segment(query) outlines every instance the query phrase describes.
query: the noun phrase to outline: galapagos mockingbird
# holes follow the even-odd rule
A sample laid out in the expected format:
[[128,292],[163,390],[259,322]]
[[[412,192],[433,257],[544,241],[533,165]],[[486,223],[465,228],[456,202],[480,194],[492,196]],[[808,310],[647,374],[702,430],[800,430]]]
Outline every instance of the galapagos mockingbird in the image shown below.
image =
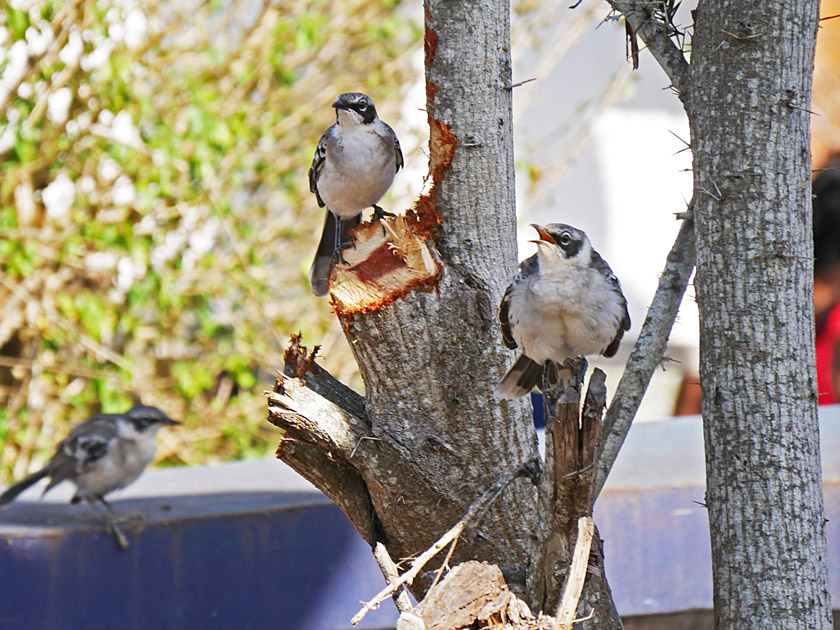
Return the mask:
[[129,542],[115,522],[115,513],[104,497],[108,493],[125,487],[137,479],[155,456],[157,431],[162,427],[180,424],[155,407],[138,404],[123,414],[99,414],[75,426],[64,440],[59,443],[54,454],[43,469],[32,474],[10,487],[0,497],[0,506],[8,504],[29,487],[46,477],[51,478],[43,494],[65,480],[71,482],[77,487],[71,503],[77,503],[84,499],[91,506],[98,501],[107,508],[106,521],[121,548],[126,549]]
[[599,353],[607,357],[614,356],[624,332],[630,329],[630,319],[625,298],[618,280],[604,259],[593,249],[587,236],[583,231],[564,224],[554,223],[543,226],[531,224],[538,231],[537,253],[522,262],[519,271],[507,289],[500,304],[499,317],[504,344],[510,349],[521,348],[522,354],[501,380],[495,391],[497,398],[509,399],[522,397],[538,384],[545,364],[553,366],[574,358]]
[[347,244],[349,232],[360,224],[363,210],[369,207],[374,209],[373,221],[387,215],[394,216],[376,205],[391,185],[396,173],[404,164],[399,140],[391,127],[379,119],[373,101],[362,93],[345,93],[338,96],[332,105],[336,110],[336,123],[323,134],[318,144],[309,172],[310,191],[315,193],[319,207],[328,207],[320,242],[309,275],[312,293],[319,297],[327,295],[329,270],[334,257],[346,264],[340,249]]

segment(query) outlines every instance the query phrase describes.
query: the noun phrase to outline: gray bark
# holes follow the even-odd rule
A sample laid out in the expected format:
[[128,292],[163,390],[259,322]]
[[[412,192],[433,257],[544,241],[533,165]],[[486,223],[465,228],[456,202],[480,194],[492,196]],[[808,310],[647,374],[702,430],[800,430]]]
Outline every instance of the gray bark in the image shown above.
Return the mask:
[[815,0],[744,2],[740,0],[701,0],[697,9],[690,70],[689,111],[694,159],[697,272],[695,283],[700,316],[700,362],[707,473],[707,502],[711,532],[716,628],[831,628],[818,431],[813,322],[809,131],[809,106],[819,2]]

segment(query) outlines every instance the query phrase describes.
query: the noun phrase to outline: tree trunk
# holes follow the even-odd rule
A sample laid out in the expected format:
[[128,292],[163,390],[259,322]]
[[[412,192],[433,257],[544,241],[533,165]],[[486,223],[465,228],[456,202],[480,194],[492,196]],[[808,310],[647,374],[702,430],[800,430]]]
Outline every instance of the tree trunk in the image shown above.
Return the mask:
[[694,162],[697,274],[695,282],[700,316],[700,361],[707,475],[707,502],[711,532],[716,628],[831,628],[817,414],[812,290],[811,189],[809,143],[809,106],[819,2],[815,0],[744,2],[740,0],[701,0],[696,12],[688,97]]
[[[503,349],[497,325],[497,307],[517,263],[509,44],[509,4],[503,0],[484,0],[465,3],[448,0],[426,1],[427,108],[431,130],[431,192],[420,200],[408,224],[424,236],[441,273],[422,290],[409,286],[392,292],[402,298],[353,310],[344,303],[336,306],[365,383],[365,412],[353,417],[359,432],[354,438],[341,430],[330,437],[332,452],[326,457],[291,439],[281,446],[281,456],[297,469],[308,468],[316,457],[320,468],[336,468],[322,477],[320,486],[339,503],[364,536],[384,542],[394,558],[408,557],[423,551],[466,512],[472,502],[501,475],[536,457],[536,436],[528,401],[499,402],[491,394],[513,354]],[[536,487],[525,479],[513,482],[478,525],[470,528],[459,539],[451,564],[477,558],[525,573],[538,517]],[[414,593],[422,597],[424,586],[415,582]]]

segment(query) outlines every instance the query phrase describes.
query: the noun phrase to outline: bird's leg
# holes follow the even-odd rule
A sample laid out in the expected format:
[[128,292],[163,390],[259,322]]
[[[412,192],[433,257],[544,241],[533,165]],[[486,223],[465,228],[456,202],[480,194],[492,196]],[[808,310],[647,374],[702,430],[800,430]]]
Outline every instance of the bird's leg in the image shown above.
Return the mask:
[[[108,526],[115,538],[120,549],[125,550],[129,547],[129,542],[126,536],[118,526],[116,522],[117,514],[110,504],[101,495],[94,498],[102,503],[106,508],[105,519]],[[91,506],[93,507],[92,501]]]
[[579,357],[577,358],[569,358],[561,362],[557,362],[550,360],[546,362],[545,368],[547,371],[548,381],[551,386],[559,386],[560,392],[571,386],[576,386],[581,383],[587,366],[585,359]]
[[[371,220],[371,224],[379,220],[380,220],[386,216],[391,217],[396,217],[397,215],[393,213],[385,211],[375,203],[372,207],[374,210]],[[383,235],[387,234],[387,233],[383,225]]]
[[338,259],[342,264],[349,266],[349,264],[343,256],[341,251],[344,246],[348,246],[352,244],[355,249],[355,244],[351,241],[344,243],[341,242],[341,218],[339,215],[335,215],[336,224],[335,229],[335,234],[334,257]]

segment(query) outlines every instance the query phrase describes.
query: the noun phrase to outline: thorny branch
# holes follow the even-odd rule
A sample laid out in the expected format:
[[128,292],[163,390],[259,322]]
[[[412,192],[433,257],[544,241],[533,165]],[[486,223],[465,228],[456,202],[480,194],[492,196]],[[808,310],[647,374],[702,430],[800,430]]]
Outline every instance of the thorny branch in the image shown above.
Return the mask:
[[[390,584],[399,579],[397,567],[383,543],[377,542],[373,548],[373,555],[385,579],[386,584]],[[406,588],[403,586],[391,594],[397,608],[400,613],[410,611],[412,607]]]
[[[661,363],[672,327],[695,263],[694,218],[688,218],[683,223],[670,253],[637,341],[631,353],[613,399],[604,417],[600,451],[593,492],[593,501],[597,498],[615,461],[655,369]],[[689,212],[693,206],[693,201],[689,206]]]
[[640,37],[669,78],[673,86],[677,91],[682,102],[687,104],[688,72],[689,64],[683,52],[671,37],[676,34],[673,26],[664,17],[653,10],[652,3],[641,0],[607,0],[611,7],[622,14],[634,33]]

